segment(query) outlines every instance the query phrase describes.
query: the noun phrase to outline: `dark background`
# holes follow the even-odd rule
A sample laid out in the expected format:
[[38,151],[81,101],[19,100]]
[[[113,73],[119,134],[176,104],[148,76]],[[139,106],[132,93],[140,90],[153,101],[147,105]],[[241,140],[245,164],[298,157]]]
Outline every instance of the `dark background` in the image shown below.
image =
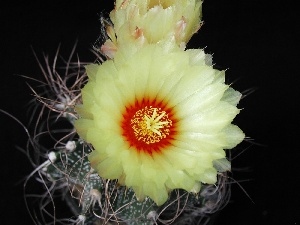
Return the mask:
[[[255,91],[246,96],[239,105],[243,109],[235,121],[253,141],[243,143],[233,153],[233,172],[231,176],[244,188],[235,183],[232,184],[232,199],[228,206],[219,213],[215,224],[230,225],[276,224],[287,225],[300,224],[299,163],[299,99],[300,95],[299,62],[299,12],[294,1],[282,0],[265,1],[257,0],[205,0],[203,7],[203,19],[205,23],[197,35],[193,37],[188,47],[199,48],[206,48],[206,52],[214,55],[214,62],[219,69],[227,69],[227,82],[232,83],[235,89],[247,93],[251,90]],[[1,60],[0,101],[0,108],[11,113],[27,126],[30,115],[27,104],[32,98],[25,79],[15,75],[24,75],[39,78],[41,74],[31,49],[31,46],[40,57],[43,51],[53,57],[59,44],[61,44],[61,54],[66,58],[78,39],[77,52],[83,62],[95,59],[90,50],[101,32],[99,18],[102,13],[107,14],[113,7],[113,1],[104,0],[42,1],[33,0],[20,2],[13,0],[1,6],[0,53]],[[23,196],[23,180],[33,169],[24,154],[15,148],[16,144],[24,148],[26,141],[26,133],[18,123],[0,113],[0,152],[1,179],[0,224],[32,224],[25,207]],[[38,184],[30,188],[42,189]]]

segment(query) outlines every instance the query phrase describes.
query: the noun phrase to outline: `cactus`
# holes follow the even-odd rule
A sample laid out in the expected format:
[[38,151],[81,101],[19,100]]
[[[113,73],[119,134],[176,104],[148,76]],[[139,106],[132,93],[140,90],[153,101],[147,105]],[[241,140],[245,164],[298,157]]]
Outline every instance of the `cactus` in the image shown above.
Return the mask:
[[[232,148],[244,139],[244,134],[235,126],[229,124],[238,112],[236,106],[241,96],[240,93],[225,85],[223,79],[225,73],[212,68],[210,55],[206,55],[203,50],[184,50],[189,38],[201,27],[201,0],[169,0],[161,1],[127,0],[123,1],[117,0],[115,8],[110,15],[111,20],[102,18],[104,42],[94,49],[99,53],[95,64],[85,65],[78,63],[71,63],[74,51],[63,69],[56,67],[58,52],[52,64],[47,57],[44,66],[38,61],[45,78],[45,92],[39,93],[32,88],[41,108],[33,137],[30,141],[32,147],[38,154],[34,156],[36,168],[28,179],[37,173],[37,180],[45,186],[46,192],[40,199],[40,214],[30,212],[36,224],[123,224],[140,225],[163,224],[208,224],[212,214],[225,206],[230,196],[227,174],[230,169],[230,163],[226,158],[224,150]],[[206,157],[202,164],[208,164],[201,173],[188,167],[182,169],[186,176],[185,180],[179,175],[172,175],[167,179],[150,177],[149,187],[142,184],[134,185],[128,181],[130,175],[117,162],[106,166],[108,171],[103,172],[102,157],[107,157],[103,151],[107,147],[98,148],[99,141],[91,138],[89,121],[96,123],[92,109],[96,103],[98,95],[92,96],[97,89],[93,89],[97,83],[92,83],[106,73],[114,74],[110,69],[112,65],[121,71],[126,67],[130,67],[130,63],[147,58],[149,54],[156,54],[175,67],[178,59],[187,60],[186,64],[182,63],[185,71],[190,70],[181,81],[190,84],[194,80],[188,76],[196,69],[195,76],[200,73],[212,83],[210,87],[214,85],[217,96],[221,93],[216,103],[225,105],[222,112],[212,112],[212,116],[217,116],[216,123],[224,123],[218,133],[218,139],[214,140],[219,149],[207,148],[214,153],[200,152]],[[166,122],[160,122],[168,110],[162,112],[155,108],[150,116],[141,117],[141,121],[155,122],[152,128],[147,128],[147,134],[156,135],[161,140],[161,134],[169,135],[169,131],[163,130]],[[56,207],[57,196],[61,196],[66,207],[74,215],[64,219],[58,217]],[[43,137],[50,138],[54,146],[43,146]],[[211,132],[219,125],[213,124],[205,128]],[[231,116],[225,115],[224,110],[231,110]],[[144,181],[144,177],[137,175],[136,179]],[[182,179],[176,187],[176,181],[170,179]],[[160,64],[154,60],[156,70]],[[117,135],[110,143],[118,140]],[[214,109],[214,104],[206,107]],[[189,155],[191,162],[196,161]],[[167,122],[174,117],[169,116]],[[156,153],[151,152],[151,158]],[[183,181],[191,182],[186,185]],[[103,119],[100,123],[107,123]],[[131,74],[125,74],[130,78]],[[177,120],[173,119],[173,125]],[[194,150],[191,154],[196,154]]]

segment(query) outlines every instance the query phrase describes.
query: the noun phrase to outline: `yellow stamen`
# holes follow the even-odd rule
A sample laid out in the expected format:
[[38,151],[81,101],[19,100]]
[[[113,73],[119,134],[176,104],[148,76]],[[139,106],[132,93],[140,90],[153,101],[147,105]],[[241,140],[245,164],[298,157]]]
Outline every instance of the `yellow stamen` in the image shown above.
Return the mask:
[[131,124],[134,131],[135,136],[137,139],[142,141],[148,144],[159,142],[161,139],[166,138],[168,134],[169,136],[170,130],[169,128],[172,126],[172,122],[168,117],[168,116],[165,111],[163,111],[159,108],[154,108],[150,106],[149,108],[147,107],[137,111],[131,120]]

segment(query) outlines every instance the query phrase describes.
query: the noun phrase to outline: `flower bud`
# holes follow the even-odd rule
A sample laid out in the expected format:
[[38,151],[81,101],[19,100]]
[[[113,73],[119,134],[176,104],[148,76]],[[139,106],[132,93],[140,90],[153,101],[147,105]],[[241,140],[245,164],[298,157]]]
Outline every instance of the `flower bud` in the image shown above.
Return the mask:
[[140,46],[148,43],[151,44],[161,42],[169,42],[169,40],[176,40],[173,42],[180,46],[185,47],[186,43],[190,40],[191,36],[198,31],[201,25],[201,16],[202,0],[116,0],[115,9],[110,13],[110,17],[114,25],[114,32],[117,38],[118,39],[110,40],[103,46],[107,44],[117,46],[130,43]]

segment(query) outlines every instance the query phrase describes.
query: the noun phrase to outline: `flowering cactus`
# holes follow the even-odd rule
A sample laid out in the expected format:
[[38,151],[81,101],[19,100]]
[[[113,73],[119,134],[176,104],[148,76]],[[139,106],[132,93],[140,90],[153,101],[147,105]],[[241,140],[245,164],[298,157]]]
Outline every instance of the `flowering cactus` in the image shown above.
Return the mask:
[[[230,162],[226,157],[226,149],[232,149],[244,139],[244,134],[232,121],[240,110],[236,107],[242,95],[225,83],[225,72],[214,69],[211,62],[211,56],[206,54],[200,49],[185,49],[186,44],[192,36],[201,26],[201,10],[202,2],[198,0],[116,0],[115,8],[110,14],[111,23],[106,24],[106,41],[97,49],[108,60],[98,59],[99,63],[90,64],[83,67],[80,63],[75,71],[67,66],[66,77],[61,77],[59,72],[54,69],[46,75],[49,87],[47,97],[37,94],[37,98],[53,113],[58,115],[52,121],[56,123],[58,117],[70,123],[71,127],[63,137],[55,144],[46,161],[34,171],[47,178],[48,194],[55,194],[58,190],[63,191],[67,204],[77,218],[66,220],[52,219],[63,224],[154,224],[200,224],[207,223],[210,214],[218,210],[226,204],[229,195],[226,185],[226,172],[230,170]],[[47,219],[43,216],[45,223]]]

